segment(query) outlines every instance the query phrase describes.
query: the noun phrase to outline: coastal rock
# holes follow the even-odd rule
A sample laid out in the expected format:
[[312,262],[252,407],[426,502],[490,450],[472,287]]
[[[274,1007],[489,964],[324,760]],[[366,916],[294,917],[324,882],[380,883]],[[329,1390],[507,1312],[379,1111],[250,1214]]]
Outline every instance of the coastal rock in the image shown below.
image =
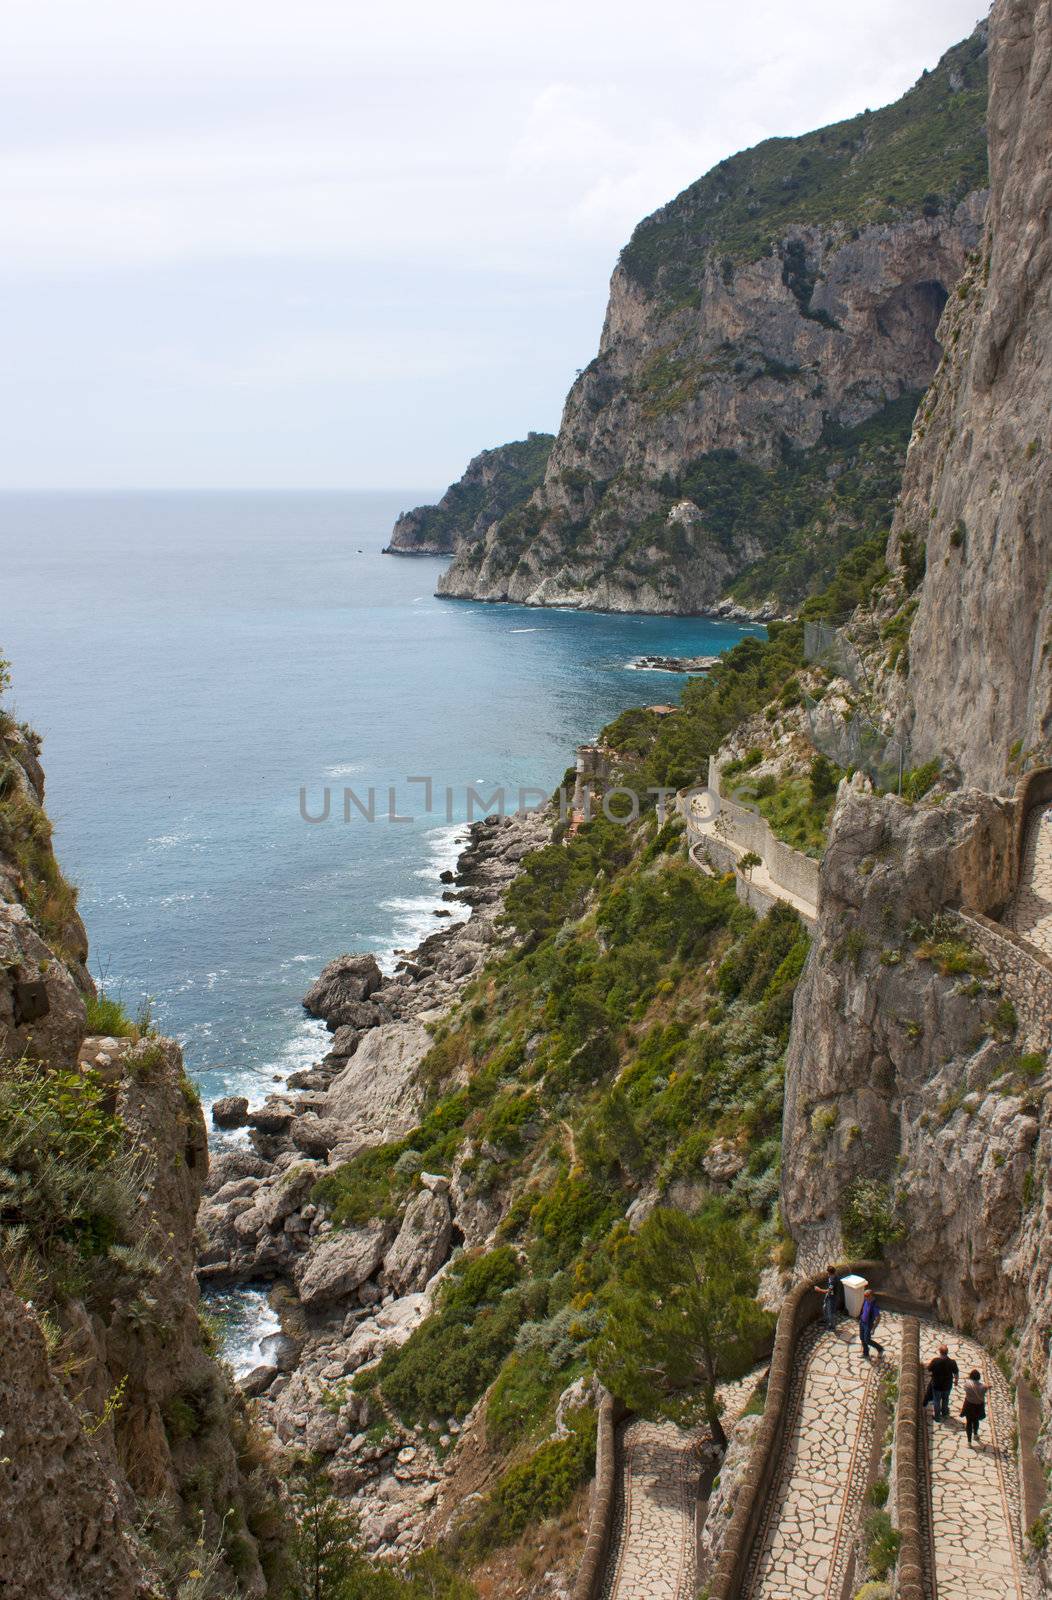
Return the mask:
[[312,1308],[347,1297],[376,1272],[383,1258],[387,1234],[383,1223],[375,1222],[359,1228],[342,1230],[328,1236],[314,1248],[298,1273],[297,1283],[300,1299],[304,1306]]
[[382,974],[374,956],[370,954],[344,954],[329,962],[303,998],[303,1006],[311,1014],[324,1020],[333,1031],[343,1023],[355,1025],[353,1009],[368,999],[382,984]]
[[384,1258],[383,1267],[387,1283],[399,1295],[422,1290],[447,1257],[452,1237],[452,1223],[449,1202],[445,1194],[424,1189],[412,1200],[407,1208],[396,1240]]
[[416,1122],[421,1102],[421,1090],[416,1081],[416,1069],[431,1046],[431,1038],[423,1026],[414,1022],[383,1024],[367,1032],[343,1072],[334,1079],[325,1102],[324,1117],[341,1125],[341,1144],[352,1148],[379,1142],[409,1131]]
[[238,1386],[245,1398],[256,1398],[270,1388],[278,1374],[278,1367],[262,1363],[238,1381]]
[[241,1127],[247,1122],[249,1101],[245,1096],[228,1096],[215,1101],[211,1109],[212,1122],[219,1128],[228,1129]]

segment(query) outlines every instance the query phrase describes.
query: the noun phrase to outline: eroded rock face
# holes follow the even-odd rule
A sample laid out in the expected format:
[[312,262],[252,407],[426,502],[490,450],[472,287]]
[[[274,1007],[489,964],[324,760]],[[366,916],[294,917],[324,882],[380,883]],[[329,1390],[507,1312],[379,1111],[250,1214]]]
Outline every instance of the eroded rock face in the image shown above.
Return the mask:
[[448,1256],[452,1235],[452,1222],[449,1201],[445,1193],[423,1190],[410,1203],[406,1210],[397,1238],[384,1258],[383,1269],[388,1285],[399,1295],[422,1290]]
[[927,546],[926,572],[909,642],[909,686],[913,709],[912,735],[920,756],[949,754],[969,781],[997,791],[1019,753],[1047,760],[1052,722],[1052,654],[1047,647],[1052,621],[1052,442],[1049,435],[1049,396],[1052,391],[1052,242],[1047,224],[1052,202],[1052,10],[1047,0],[999,0],[992,12],[989,119],[991,191],[983,249],[947,309],[940,337],[948,353],[919,414],[893,533],[891,556],[896,561],[907,544]]
[[851,1185],[858,1179],[874,1180],[896,1199],[905,1236],[888,1246],[889,1258],[912,1291],[957,1326],[971,1325],[996,1343],[1010,1324],[1019,1328],[1052,1314],[1052,1303],[1036,1304],[1031,1281],[1042,1249],[1029,1220],[1029,1204],[1047,1205],[1041,1190],[1027,1195],[1035,1148],[1052,1128],[1052,1107],[1011,1065],[1025,1044],[1001,1008],[1009,995],[987,978],[981,950],[969,946],[966,925],[937,919],[962,901],[977,906],[1003,904],[1010,876],[1013,806],[976,791],[967,791],[919,808],[851,792],[841,798],[823,868],[819,922],[809,963],[798,990],[786,1068],[782,1206],[806,1270],[840,1247],[840,1217]]
[[0,1287],[0,1430],[0,1558],[5,1592],[14,1600],[37,1600],[40,1596],[76,1595],[79,1600],[140,1600],[146,1584],[115,1481],[100,1469],[100,1461],[78,1415],[52,1373],[40,1327],[19,1296]]
[[[640,226],[615,269],[599,352],[571,389],[543,483],[527,507],[463,544],[437,586],[440,594],[533,604],[687,613],[713,610],[734,578],[763,555],[764,546],[749,527],[725,537],[707,514],[709,507],[684,493],[690,467],[714,451],[729,450],[756,466],[773,467],[784,445],[811,451],[829,426],[854,426],[929,382],[938,363],[937,321],[982,230],[983,195],[977,190],[959,203],[890,223],[806,225],[806,201],[792,223],[774,203],[766,243],[747,251],[706,241],[719,237],[719,214],[752,178],[751,151],[717,168]],[[981,34],[947,56],[915,91],[952,101],[965,75],[975,96],[969,139],[981,148]],[[831,146],[853,142],[861,132],[853,123],[825,131]],[[769,196],[760,183],[754,205],[760,230]]]
[[73,1066],[85,1028],[85,1005],[83,996],[66,964],[58,960],[39,936],[24,906],[0,901],[0,1059],[16,1059],[25,1054],[35,1059],[67,1067]]
[[336,1123],[341,1131],[339,1142],[349,1150],[405,1133],[416,1124],[422,1093],[416,1081],[416,1070],[431,1044],[430,1036],[422,1025],[408,1022],[382,1025],[367,1032],[343,1071],[332,1082],[321,1113],[325,1119]]

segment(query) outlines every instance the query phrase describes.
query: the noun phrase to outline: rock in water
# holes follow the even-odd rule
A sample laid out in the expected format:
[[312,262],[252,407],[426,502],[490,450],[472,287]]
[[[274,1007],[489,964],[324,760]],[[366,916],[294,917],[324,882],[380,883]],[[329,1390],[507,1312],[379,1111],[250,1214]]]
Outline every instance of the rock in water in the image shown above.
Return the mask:
[[382,985],[382,974],[373,954],[357,955],[343,954],[327,964],[322,973],[303,998],[303,1006],[312,1015],[323,1019],[333,1030],[344,1023],[360,1026],[355,1018],[360,1014],[350,1008],[358,1007]]
[[244,1096],[229,1096],[218,1100],[213,1105],[211,1111],[212,1120],[215,1126],[221,1128],[236,1128],[244,1125],[247,1121],[248,1101]]

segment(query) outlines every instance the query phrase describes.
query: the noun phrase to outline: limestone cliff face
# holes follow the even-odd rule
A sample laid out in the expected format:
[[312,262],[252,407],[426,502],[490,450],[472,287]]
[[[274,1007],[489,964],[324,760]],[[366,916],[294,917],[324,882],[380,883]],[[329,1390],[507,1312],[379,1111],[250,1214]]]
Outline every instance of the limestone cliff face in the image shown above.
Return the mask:
[[[438,592],[489,600],[689,613],[712,609],[742,573],[790,537],[817,545],[839,531],[846,507],[832,509],[815,489],[812,508],[795,503],[775,474],[928,383],[940,359],[936,330],[943,307],[979,238],[983,211],[981,160],[985,36],[979,33],[947,58],[897,105],[797,140],[776,140],[731,159],[639,227],[615,271],[599,354],[572,387],[542,485],[527,506],[462,545]],[[735,521],[727,504],[743,491],[733,471],[734,461],[772,475],[761,516]],[[891,512],[889,505],[856,512],[867,532],[867,516]],[[916,147],[907,143],[923,125],[932,137]]]
[[452,554],[461,541],[481,538],[490,525],[526,501],[541,482],[554,437],[550,434],[531,432],[526,439],[480,452],[437,504],[420,506],[399,516],[384,554],[437,555]]
[[927,569],[910,637],[909,676],[914,741],[920,752],[954,757],[968,781],[996,789],[1019,758],[1047,759],[1052,722],[1052,441],[1049,422],[1052,364],[1052,6],[1032,0],[999,0],[992,14],[989,126],[991,190],[983,252],[951,301],[941,335],[948,353],[918,419],[896,521],[892,557],[906,544],[927,546]]
[[981,914],[1000,915],[1015,885],[1015,803],[972,789],[912,808],[893,796],[875,797],[844,786],[823,865],[819,923],[807,969],[797,992],[786,1072],[782,1175],[782,1213],[799,1246],[801,1268],[838,1255],[854,1192],[866,1217],[883,1217],[884,1251],[901,1281],[957,1328],[971,1328],[994,1347],[1013,1329],[1020,1362],[1052,1398],[1047,1348],[1052,1309],[1049,1292],[1050,1152],[1052,1145],[1052,968],[1042,968]]
[[174,1594],[191,1569],[202,1568],[232,1593],[235,1572],[248,1595],[266,1592],[252,1527],[269,1503],[270,1489],[259,1460],[247,1473],[248,1424],[199,1318],[194,1262],[196,1212],[209,1164],[203,1118],[174,1041],[86,1036],[94,991],[84,965],[88,949],[74,899],[52,855],[35,740],[0,714],[0,1342],[0,1585],[11,1600],[123,1600]]

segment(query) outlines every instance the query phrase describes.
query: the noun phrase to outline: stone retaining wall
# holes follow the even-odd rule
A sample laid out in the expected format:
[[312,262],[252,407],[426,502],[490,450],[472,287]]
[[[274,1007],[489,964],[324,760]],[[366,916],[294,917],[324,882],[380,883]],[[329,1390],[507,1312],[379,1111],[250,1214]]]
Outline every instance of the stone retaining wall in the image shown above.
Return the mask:
[[919,1455],[919,1429],[922,1421],[921,1406],[922,1395],[919,1350],[919,1323],[916,1317],[908,1316],[903,1320],[898,1399],[894,1433],[895,1477],[895,1520],[901,1539],[896,1576],[896,1600],[924,1600],[922,1528],[923,1524],[921,1497],[924,1491]]
[[1042,1051],[1052,1050],[1052,960],[1016,932],[976,911],[957,911],[955,915],[967,940],[978,949],[986,961],[991,976],[1000,984],[1003,994],[1013,1002],[1018,1019],[1019,1035],[1026,1048]]
[[598,1411],[595,1476],[587,1537],[581,1563],[572,1593],[572,1600],[597,1600],[602,1588],[612,1527],[616,1484],[616,1424],[624,1414],[624,1406],[603,1389]]
[[[815,1289],[824,1282],[824,1275],[806,1278],[789,1293],[779,1313],[768,1381],[766,1404],[719,1561],[709,1585],[710,1600],[739,1600],[747,1577],[750,1554],[760,1527],[767,1497],[776,1487],[785,1437],[791,1380],[801,1333],[820,1316],[821,1300]],[[852,1272],[866,1276],[870,1283],[878,1288],[886,1271],[885,1263],[867,1261],[837,1266],[841,1274]]]

